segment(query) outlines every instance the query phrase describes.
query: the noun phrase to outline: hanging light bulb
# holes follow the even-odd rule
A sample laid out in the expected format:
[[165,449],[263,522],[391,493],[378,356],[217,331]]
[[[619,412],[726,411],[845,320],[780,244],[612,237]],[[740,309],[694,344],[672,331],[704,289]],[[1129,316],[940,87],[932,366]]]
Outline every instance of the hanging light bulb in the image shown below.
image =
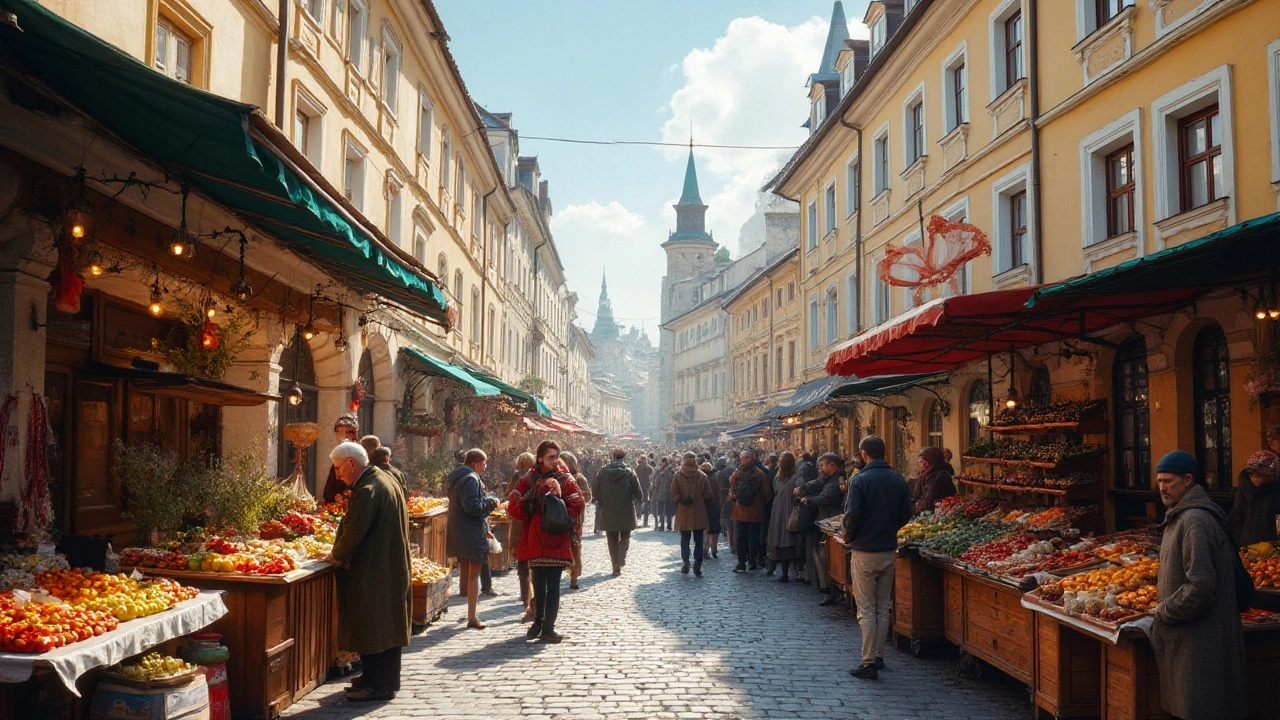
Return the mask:
[[1280,307],[1273,307],[1268,310],[1268,315],[1271,320],[1280,320]]
[[72,237],[76,239],[81,239],[85,237],[88,231],[91,218],[92,206],[85,192],[85,168],[78,168],[75,180],[78,188],[77,195],[68,204],[65,211],[68,230]]
[[1019,404],[1019,394],[1017,389],[1011,385],[1009,389],[1005,401],[1006,408],[1013,409]]
[[1260,321],[1268,319],[1269,315],[1268,310],[1261,305],[1257,305],[1254,310],[1255,318]]
[[160,317],[163,313],[162,296],[158,274],[152,286],[150,297],[150,304],[148,308],[149,313],[155,317]]
[[335,349],[340,353],[345,353],[349,348],[350,344],[344,332],[341,333],[335,338],[334,343]]
[[298,406],[303,402],[304,398],[303,392],[297,381],[293,381],[290,388],[286,394],[286,398],[288,403],[293,406]]
[[312,340],[316,336],[316,331],[312,324],[309,321],[308,324],[303,328],[302,333],[303,338],[308,341]]
[[187,200],[189,192],[189,188],[185,183],[182,187],[182,198],[180,224],[171,238],[168,247],[171,256],[188,259],[194,256],[195,252],[196,239],[189,229],[187,222]]
[[212,320],[215,316],[217,312],[216,307],[210,302],[205,308],[205,315],[207,319]]
[[101,253],[98,249],[93,249],[88,253],[87,260],[88,268],[91,275],[95,277],[99,277],[104,274],[105,270],[103,258]]

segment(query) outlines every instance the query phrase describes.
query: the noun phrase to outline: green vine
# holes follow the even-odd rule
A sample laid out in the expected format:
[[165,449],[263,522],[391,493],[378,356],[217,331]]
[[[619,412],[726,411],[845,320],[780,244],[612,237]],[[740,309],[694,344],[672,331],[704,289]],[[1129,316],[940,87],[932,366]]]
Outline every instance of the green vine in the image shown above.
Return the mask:
[[247,317],[231,313],[216,329],[220,341],[216,348],[207,349],[201,345],[201,337],[207,323],[211,322],[206,316],[204,307],[180,298],[175,300],[176,316],[180,323],[161,344],[161,350],[176,372],[214,380],[221,380],[225,375],[239,353],[248,345],[250,337],[257,324],[251,326]]

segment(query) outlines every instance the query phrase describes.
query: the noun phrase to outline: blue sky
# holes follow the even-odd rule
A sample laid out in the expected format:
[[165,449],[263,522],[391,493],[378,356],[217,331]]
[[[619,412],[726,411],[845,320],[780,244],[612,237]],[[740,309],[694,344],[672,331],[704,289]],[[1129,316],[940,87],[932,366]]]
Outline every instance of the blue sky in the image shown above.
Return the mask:
[[[696,142],[796,147],[806,137],[801,125],[807,117],[806,76],[817,69],[833,3],[821,0],[435,0],[471,96],[490,110],[514,112],[514,125],[521,133],[521,155],[538,155],[544,178],[549,181],[554,212],[552,227],[573,290],[580,295],[579,323],[589,330],[594,321],[601,271],[607,269],[615,314],[623,324],[643,324],[652,332],[657,325],[659,285],[666,268],[660,245],[675,222],[670,205],[679,196],[688,149],[624,146],[600,147],[531,140],[528,135],[600,140],[655,140],[687,142],[691,118]],[[703,199],[710,207],[707,221],[717,240],[738,256],[738,230],[752,213],[756,189],[791,153],[784,151],[735,151],[695,150]],[[850,0],[844,4],[853,36],[867,36],[860,22],[867,0]]]

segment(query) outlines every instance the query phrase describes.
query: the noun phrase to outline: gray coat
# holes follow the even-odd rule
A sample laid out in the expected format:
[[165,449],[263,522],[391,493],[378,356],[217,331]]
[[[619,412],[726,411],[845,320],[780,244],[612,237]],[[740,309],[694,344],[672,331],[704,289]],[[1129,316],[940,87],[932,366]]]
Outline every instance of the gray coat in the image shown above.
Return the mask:
[[598,503],[599,529],[606,532],[632,531],[636,528],[635,503],[642,501],[644,496],[635,473],[622,460],[616,460],[607,465],[599,471],[591,487],[594,501]]
[[364,654],[372,654],[409,645],[412,595],[410,580],[409,523],[405,498],[397,482],[378,467],[368,466],[352,485],[349,509],[337,528],[332,553],[335,560],[342,565],[337,578],[338,622],[338,649]]
[[1174,715],[1185,720],[1245,717],[1248,709],[1244,677],[1244,645],[1242,625],[1236,604],[1233,551],[1225,530],[1226,516],[1220,507],[1209,498],[1202,485],[1194,485],[1167,514],[1161,547],[1158,586],[1159,601],[1150,635],[1158,664],[1161,689],[1161,704]]
[[788,532],[787,527],[793,508],[797,506],[798,499],[793,494],[793,490],[800,488],[804,483],[804,477],[796,473],[788,478],[776,478],[773,483],[774,489],[774,497],[767,532],[767,542],[769,547],[780,548],[795,547],[803,544],[803,534]]
[[497,498],[486,494],[483,482],[472,468],[464,465],[455,469],[445,480],[444,487],[449,500],[447,521],[446,556],[472,562],[483,562],[488,556],[489,513],[497,507]]

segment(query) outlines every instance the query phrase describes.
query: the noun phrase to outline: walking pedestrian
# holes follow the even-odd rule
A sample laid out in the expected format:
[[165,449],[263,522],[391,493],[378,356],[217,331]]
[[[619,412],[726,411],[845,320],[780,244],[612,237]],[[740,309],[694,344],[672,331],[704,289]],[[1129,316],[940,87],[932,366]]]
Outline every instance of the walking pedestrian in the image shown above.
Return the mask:
[[1242,547],[1260,542],[1269,542],[1277,539],[1277,517],[1280,513],[1280,486],[1277,482],[1280,477],[1280,456],[1270,450],[1261,450],[1250,456],[1244,470],[1239,475],[1236,496],[1229,515],[1233,535],[1238,545]]
[[1150,634],[1159,672],[1162,705],[1175,717],[1190,720],[1213,718],[1244,718],[1248,712],[1244,673],[1244,640],[1235,582],[1235,572],[1238,561],[1227,531],[1227,517],[1197,481],[1201,471],[1193,455],[1177,450],[1163,456],[1156,467],[1156,480],[1162,502],[1167,509],[1163,528],[1158,579],[1158,602]]
[[[517,577],[520,590],[521,602],[526,609],[521,622],[533,622],[536,612],[534,605],[533,590],[527,561],[519,560],[519,550],[520,540],[523,534],[523,522],[510,514],[510,508],[508,514],[510,521],[508,543],[516,543],[511,550],[517,558]],[[517,456],[513,476],[509,486],[513,491],[518,482],[537,464],[533,453],[524,452]]]
[[410,582],[409,522],[405,497],[395,481],[378,468],[370,465],[367,452],[358,443],[347,441],[339,444],[330,453],[335,476],[350,492],[348,511],[338,525],[332,550],[326,559],[339,565],[337,580],[339,648],[360,654],[364,672],[347,690],[346,699],[359,702],[392,700],[400,688],[402,648],[410,642],[412,592]]
[[652,486],[653,468],[649,460],[645,455],[641,454],[636,464],[635,471],[644,499],[639,502],[637,509],[637,514],[642,516],[643,520],[642,527],[648,527],[652,503]]
[[843,527],[845,544],[849,548],[853,589],[857,606],[857,617],[862,633],[861,664],[849,672],[857,678],[876,679],[879,670],[884,668],[883,651],[890,628],[889,620],[892,600],[898,531],[911,518],[911,506],[907,483],[885,460],[885,442],[873,434],[862,439],[859,448],[866,466],[850,480]]
[[[734,531],[734,523],[732,519],[733,501],[729,499],[732,475],[736,470],[736,466],[730,464],[730,457],[721,455],[720,462],[721,466],[717,474],[716,480],[719,486],[721,519],[721,532],[727,539],[731,554],[736,554],[736,535]],[[718,555],[718,549],[712,553]]]
[[693,539],[693,569],[695,576],[701,577],[704,547],[704,535],[709,523],[707,505],[713,495],[708,477],[698,466],[697,456],[689,451],[683,455],[680,471],[674,474],[668,498],[676,507],[674,526],[680,534],[682,565],[681,573],[689,574],[691,553],[689,540]]
[[704,546],[704,559],[710,559],[718,556],[716,546],[721,528],[721,514],[720,503],[721,497],[717,471],[710,462],[705,462],[699,467],[707,477],[709,486],[711,490],[711,498],[707,502],[707,510],[708,524]]
[[481,476],[487,466],[487,454],[478,448],[469,450],[464,454],[464,462],[445,479],[444,488],[449,499],[447,521],[446,550],[447,556],[458,560],[460,589],[467,596],[467,628],[482,629],[486,627],[477,617],[477,603],[480,590],[480,567],[489,556],[488,541],[490,534],[488,516],[497,506],[499,499],[486,493]]
[[[528,563],[535,604],[535,619],[525,637],[530,640],[537,638],[544,642],[559,643],[563,636],[555,631],[560,605],[560,586],[563,570],[572,563],[572,528],[562,532],[550,532],[543,526],[544,503],[563,502],[570,518],[583,510],[584,504],[579,488],[573,478],[561,469],[559,443],[545,439],[537,448],[534,467],[518,482],[509,499],[508,513],[524,522],[517,556]],[[548,495],[559,500],[547,500]]]
[[921,449],[918,456],[918,476],[909,483],[910,496],[913,503],[913,513],[917,514],[933,510],[937,500],[955,495],[956,491],[949,465],[945,459],[945,453],[941,448],[929,446]]
[[[803,484],[803,477],[797,473],[795,455],[789,451],[782,453],[773,486],[774,500],[771,508],[767,534],[768,562],[767,576],[772,576],[777,566],[781,564],[780,582],[789,582],[790,564],[801,559],[804,548],[803,534],[789,530],[788,523],[798,500],[795,493]],[[811,519],[814,513],[809,510]]]
[[772,490],[753,450],[744,450],[740,455],[740,466],[731,479],[730,499],[735,502],[733,513],[737,537],[737,564],[733,572],[755,571],[760,566],[758,560],[761,554],[758,549],[760,526],[765,521],[765,508],[772,495]]
[[614,577],[619,576],[625,564],[631,533],[636,528],[635,503],[643,497],[636,474],[625,464],[626,450],[617,448],[612,451],[613,460],[599,471],[591,487],[598,503],[598,512],[601,517],[601,526],[605,532]]
[[[351,414],[343,414],[338,417],[333,427],[335,442],[339,444],[343,442],[356,442],[359,437],[359,427],[357,417]],[[322,493],[323,502],[327,504],[335,502],[339,495],[350,493],[350,489],[341,482],[336,476],[334,467],[330,467]]]
[[660,466],[654,480],[654,489],[650,496],[653,502],[653,509],[655,517],[654,531],[670,530],[671,526],[667,521],[668,515],[667,508],[673,472],[671,461],[668,457],[662,456]]
[[[817,464],[818,474],[817,478],[804,484],[798,495],[800,504],[815,513],[815,522],[829,518],[841,513],[845,505],[841,483],[843,479],[843,460],[833,453],[826,453],[819,457]],[[806,547],[806,577],[819,591],[827,594],[820,605],[826,606],[838,603],[840,591],[830,580],[826,542],[824,532],[814,524],[808,528],[805,533]]]
[[807,483],[817,479],[819,473],[817,468],[814,463],[814,455],[810,452],[806,451],[801,453],[797,470]]
[[574,479],[583,495],[583,511],[574,516],[573,557],[573,562],[570,568],[570,589],[575,590],[579,589],[578,581],[583,572],[582,551],[582,533],[585,517],[585,509],[587,504],[592,502],[592,495],[589,484],[586,478],[579,470],[579,463],[575,454],[564,451],[560,457],[567,471]]

